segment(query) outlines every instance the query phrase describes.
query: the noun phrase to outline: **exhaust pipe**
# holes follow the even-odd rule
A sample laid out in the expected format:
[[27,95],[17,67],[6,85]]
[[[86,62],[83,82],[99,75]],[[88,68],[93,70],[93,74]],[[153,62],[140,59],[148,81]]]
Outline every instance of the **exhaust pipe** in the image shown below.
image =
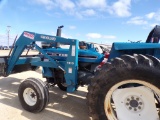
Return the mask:
[[[63,25],[58,27],[56,36],[62,37],[61,36],[62,29],[64,26]],[[60,43],[58,42],[56,42],[56,48],[59,48],[60,47]]]
[[61,38],[61,33],[62,29],[64,26],[63,25],[58,27],[56,36],[60,36]]

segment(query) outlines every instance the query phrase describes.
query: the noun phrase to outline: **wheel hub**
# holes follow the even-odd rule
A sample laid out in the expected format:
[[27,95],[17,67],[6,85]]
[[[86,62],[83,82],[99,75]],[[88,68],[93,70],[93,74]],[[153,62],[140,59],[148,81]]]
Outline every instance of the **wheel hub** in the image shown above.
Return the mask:
[[138,102],[135,100],[131,100],[130,102],[130,106],[133,107],[137,107],[138,106]]
[[144,103],[142,99],[143,98],[139,98],[141,97],[134,95],[130,95],[132,96],[128,96],[125,100],[125,102],[124,102],[126,107],[129,111],[138,112],[142,111],[143,107],[144,107]]
[[36,95],[33,93],[32,92],[30,96],[33,98],[35,98]]
[[27,104],[30,106],[34,106],[36,104],[37,100],[37,96],[35,91],[31,88],[26,88],[23,93],[23,96],[24,100],[26,103]]

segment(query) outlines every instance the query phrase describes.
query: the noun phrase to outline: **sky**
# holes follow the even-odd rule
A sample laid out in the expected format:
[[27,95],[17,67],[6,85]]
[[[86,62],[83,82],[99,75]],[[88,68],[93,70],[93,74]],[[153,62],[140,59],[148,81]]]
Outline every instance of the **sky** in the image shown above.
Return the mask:
[[[23,31],[29,31],[39,33],[41,34],[56,35],[57,26],[64,25],[64,27],[62,30],[62,37],[77,39],[81,41],[93,42],[98,43],[106,44],[110,44],[114,42],[128,42],[128,40],[135,41],[142,40],[144,43],[148,35],[155,25],[160,25],[160,0],[0,0],[0,45],[3,44],[3,45],[7,44],[8,39],[7,34],[9,30],[9,44],[13,44],[12,43],[16,35],[21,35]],[[7,26],[11,26],[8,30]]]

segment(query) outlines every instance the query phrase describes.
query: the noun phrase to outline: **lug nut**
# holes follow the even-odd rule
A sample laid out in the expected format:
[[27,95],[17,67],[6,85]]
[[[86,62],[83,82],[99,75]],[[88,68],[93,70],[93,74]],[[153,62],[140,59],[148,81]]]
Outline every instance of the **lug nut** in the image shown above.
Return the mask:
[[127,97],[127,101],[130,101],[129,97],[128,99]]
[[130,103],[126,103],[127,107],[129,104]]

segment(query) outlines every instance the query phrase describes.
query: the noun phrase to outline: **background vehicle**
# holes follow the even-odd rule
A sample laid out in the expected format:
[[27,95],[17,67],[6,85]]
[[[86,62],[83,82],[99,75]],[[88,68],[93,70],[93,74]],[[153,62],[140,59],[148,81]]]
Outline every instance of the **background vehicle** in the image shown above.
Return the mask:
[[7,46],[3,46],[3,50],[8,50],[11,49]]
[[[160,39],[160,26],[156,26],[149,35],[145,43],[113,43],[107,62],[99,69],[95,71],[96,66],[101,63],[104,58],[103,54],[97,52],[93,45],[94,44],[87,44],[87,49],[78,49],[79,41],[74,39],[68,39],[57,36],[44,35],[27,31],[23,32],[17,41],[11,55],[0,57],[0,64],[1,68],[0,75],[5,77],[10,74],[28,70],[34,70],[41,65],[43,69],[42,74],[47,81],[47,84],[38,79],[34,78],[29,78],[25,80],[20,84],[18,92],[19,99],[23,108],[28,111],[36,113],[41,111],[44,109],[48,102],[49,97],[48,92],[49,87],[57,84],[61,90],[69,92],[74,92],[79,85],[88,85],[87,103],[91,117],[95,120],[114,120],[118,119],[125,120],[157,120],[160,118],[158,113],[160,108],[160,101],[159,97],[160,93],[160,86],[159,82],[160,74],[160,62],[159,58],[160,56],[159,52],[160,44],[156,42]],[[33,45],[39,51],[39,55],[28,56],[22,56],[21,54],[27,45]],[[40,47],[35,43],[38,41],[52,45],[46,48]],[[63,49],[58,46],[59,43],[69,45],[69,49]]]

